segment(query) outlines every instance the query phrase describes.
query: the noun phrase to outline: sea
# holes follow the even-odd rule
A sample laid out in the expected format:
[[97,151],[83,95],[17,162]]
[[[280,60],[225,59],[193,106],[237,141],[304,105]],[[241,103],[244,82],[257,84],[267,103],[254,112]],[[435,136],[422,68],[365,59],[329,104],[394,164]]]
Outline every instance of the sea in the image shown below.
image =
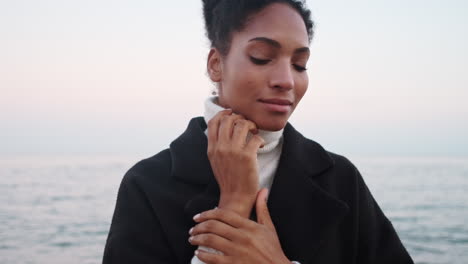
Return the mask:
[[[125,172],[135,163],[144,157],[109,155],[69,155],[37,156],[16,156],[0,157],[0,264],[72,263],[101,263],[103,251],[115,204],[118,187]],[[348,156],[362,174],[373,195],[386,215],[391,220],[403,243],[416,263],[439,264],[468,264],[468,157]]]

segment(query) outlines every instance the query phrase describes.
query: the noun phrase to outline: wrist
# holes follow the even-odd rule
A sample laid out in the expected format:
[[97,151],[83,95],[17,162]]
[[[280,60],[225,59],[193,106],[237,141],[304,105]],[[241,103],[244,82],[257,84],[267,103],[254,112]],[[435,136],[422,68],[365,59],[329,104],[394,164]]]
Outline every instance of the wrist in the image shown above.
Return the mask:
[[256,196],[252,197],[246,196],[244,195],[236,197],[237,196],[221,195],[220,200],[218,206],[220,208],[232,211],[236,213],[245,218],[249,218],[254,204]]

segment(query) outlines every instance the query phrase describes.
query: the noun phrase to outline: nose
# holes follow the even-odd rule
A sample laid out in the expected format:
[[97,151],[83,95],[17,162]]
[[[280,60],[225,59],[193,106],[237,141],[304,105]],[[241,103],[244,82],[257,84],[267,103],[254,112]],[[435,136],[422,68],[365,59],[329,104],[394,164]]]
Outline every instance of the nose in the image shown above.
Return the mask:
[[280,63],[278,62],[273,69],[271,73],[270,80],[270,87],[280,89],[285,91],[290,90],[294,88],[294,78],[292,70],[292,66],[290,62],[286,62],[282,62]]

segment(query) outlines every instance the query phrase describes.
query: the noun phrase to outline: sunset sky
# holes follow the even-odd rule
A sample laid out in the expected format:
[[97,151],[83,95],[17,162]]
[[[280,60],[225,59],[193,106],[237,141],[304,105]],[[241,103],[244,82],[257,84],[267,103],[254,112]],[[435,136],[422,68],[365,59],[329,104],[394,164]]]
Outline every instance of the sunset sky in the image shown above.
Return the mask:
[[[209,46],[204,34],[200,0],[170,1],[139,0],[135,1],[71,0],[16,0],[0,2],[0,155],[93,154],[134,154],[144,157],[158,152],[164,148],[184,130],[190,118],[203,114],[203,102],[210,94],[213,86],[206,76],[205,65]],[[289,121],[304,135],[322,144],[326,149],[340,154],[373,155],[468,155],[468,0],[426,0],[358,1],[308,0],[316,26],[308,69],[310,79],[309,90]]]

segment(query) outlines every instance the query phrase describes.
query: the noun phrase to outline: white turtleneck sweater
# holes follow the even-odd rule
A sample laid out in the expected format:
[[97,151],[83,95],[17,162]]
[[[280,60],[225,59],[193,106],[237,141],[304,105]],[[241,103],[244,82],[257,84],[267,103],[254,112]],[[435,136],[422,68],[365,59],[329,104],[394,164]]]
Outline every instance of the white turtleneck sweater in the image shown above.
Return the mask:
[[[283,129],[279,131],[271,131],[259,130],[259,135],[264,139],[265,143],[263,148],[258,149],[257,153],[259,182],[259,188],[266,188],[270,189],[279,161],[282,149]],[[205,102],[205,109],[204,118],[207,124],[216,114],[225,109],[217,104],[218,97],[208,97]],[[194,264],[204,264],[195,255],[190,263]],[[198,247],[204,251],[217,252],[216,250],[204,247]],[[207,134],[207,129],[204,133]],[[251,136],[250,132],[248,136]]]

